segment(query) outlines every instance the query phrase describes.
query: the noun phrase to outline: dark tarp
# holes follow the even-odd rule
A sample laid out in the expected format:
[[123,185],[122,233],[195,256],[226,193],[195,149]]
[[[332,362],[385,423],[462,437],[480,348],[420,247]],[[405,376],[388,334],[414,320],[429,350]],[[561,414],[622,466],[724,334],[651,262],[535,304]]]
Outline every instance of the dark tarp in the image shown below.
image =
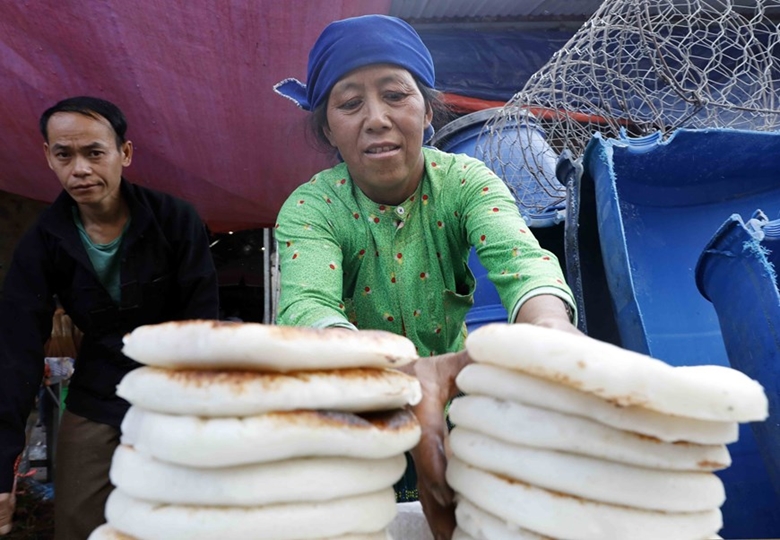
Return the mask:
[[135,145],[135,158],[126,175],[130,180],[190,199],[214,231],[271,226],[286,195],[328,163],[321,154],[311,150],[303,138],[305,113],[272,91],[271,85],[288,76],[304,80],[308,51],[321,30],[332,20],[367,13],[388,13],[390,0],[333,0],[313,2],[308,0],[235,0],[215,2],[208,0],[37,0],[33,2],[2,1],[0,18],[0,190],[50,203],[61,188],[46,164],[36,123],[42,111],[63,97],[82,94],[98,95],[119,104],[129,119],[128,135]]
[[[367,13],[389,13],[391,0],[234,0],[219,2],[208,0],[38,0],[31,2],[10,0],[0,7],[0,190],[50,203],[61,188],[45,162],[37,123],[40,112],[62,98],[82,94],[98,95],[119,104],[129,118],[128,136],[135,144],[135,158],[125,175],[132,181],[178,195],[193,203],[214,232],[272,226],[282,202],[293,189],[329,163],[323,155],[311,149],[304,137],[306,114],[271,90],[273,84],[289,76],[304,80],[308,51],[321,30],[332,20]],[[567,38],[564,33],[498,31],[487,37],[478,32],[444,28],[420,31],[435,60],[440,89],[462,95],[506,102]]]

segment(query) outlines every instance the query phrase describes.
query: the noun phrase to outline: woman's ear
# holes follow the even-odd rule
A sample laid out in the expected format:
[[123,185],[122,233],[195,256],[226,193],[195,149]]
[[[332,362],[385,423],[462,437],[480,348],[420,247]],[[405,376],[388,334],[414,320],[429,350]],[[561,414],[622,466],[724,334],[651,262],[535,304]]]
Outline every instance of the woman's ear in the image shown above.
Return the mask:
[[322,127],[322,131],[325,136],[329,142],[334,148],[337,147],[333,138],[332,132],[331,131],[327,125],[326,125]]
[[433,109],[430,103],[426,103],[425,124],[426,128],[431,125],[431,124],[433,117]]

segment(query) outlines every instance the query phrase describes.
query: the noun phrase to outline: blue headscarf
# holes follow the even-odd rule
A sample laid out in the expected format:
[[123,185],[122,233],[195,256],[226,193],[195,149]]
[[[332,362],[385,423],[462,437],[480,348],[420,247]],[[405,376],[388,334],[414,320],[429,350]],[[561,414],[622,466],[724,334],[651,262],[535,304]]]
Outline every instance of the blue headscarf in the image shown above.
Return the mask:
[[[293,101],[304,110],[311,111],[323,103],[335,83],[351,71],[368,65],[384,63],[397,65],[408,70],[427,87],[433,88],[435,83],[434,65],[429,51],[413,28],[403,20],[385,15],[366,15],[337,21],[328,25],[320,35],[309,54],[306,85],[294,78],[282,80],[273,87],[276,92]],[[430,138],[427,132],[425,140]]]

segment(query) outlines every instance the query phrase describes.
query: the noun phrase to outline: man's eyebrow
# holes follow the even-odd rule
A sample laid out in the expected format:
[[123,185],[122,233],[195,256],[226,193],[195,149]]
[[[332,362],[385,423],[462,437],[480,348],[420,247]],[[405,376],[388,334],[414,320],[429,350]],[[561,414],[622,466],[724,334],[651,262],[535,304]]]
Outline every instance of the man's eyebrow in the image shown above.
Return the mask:
[[101,142],[97,141],[90,144],[83,147],[83,148],[87,150],[100,149],[106,148],[106,145]]
[[[106,147],[103,143],[97,141],[90,144],[81,147],[86,150],[102,149]],[[52,150],[68,150],[73,148],[72,145],[66,144],[56,143],[50,146]]]

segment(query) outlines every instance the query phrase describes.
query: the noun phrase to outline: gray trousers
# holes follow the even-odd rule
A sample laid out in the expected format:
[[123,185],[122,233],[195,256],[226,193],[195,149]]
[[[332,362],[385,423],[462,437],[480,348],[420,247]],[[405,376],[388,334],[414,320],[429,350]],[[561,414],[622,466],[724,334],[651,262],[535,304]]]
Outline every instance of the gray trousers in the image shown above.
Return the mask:
[[120,430],[115,427],[90,421],[67,411],[62,414],[57,445],[55,471],[55,540],[86,540],[94,529],[105,522],[104,509],[107,498],[113,488],[109,479],[109,470],[113,453],[119,443]]

